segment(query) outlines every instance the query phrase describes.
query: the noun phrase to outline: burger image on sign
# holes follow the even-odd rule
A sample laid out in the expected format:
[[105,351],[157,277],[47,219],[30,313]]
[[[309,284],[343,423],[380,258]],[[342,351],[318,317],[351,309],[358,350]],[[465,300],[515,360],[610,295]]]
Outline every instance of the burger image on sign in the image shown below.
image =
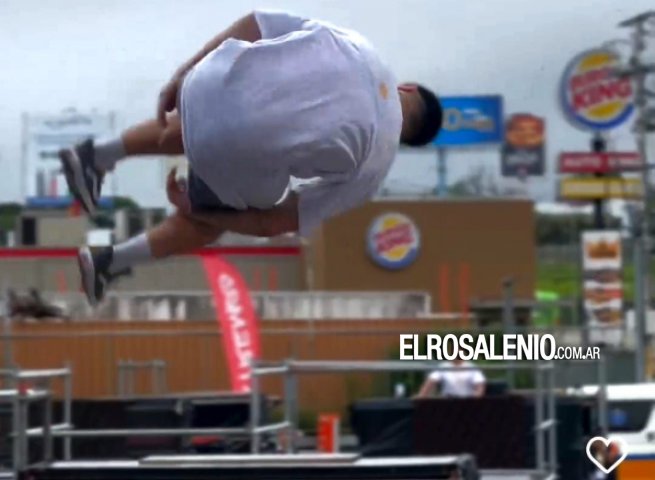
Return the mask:
[[515,114],[508,119],[506,127],[506,143],[515,148],[524,148],[526,149],[542,147],[545,140],[545,123],[543,119],[529,114]]
[[630,78],[619,78],[614,75],[614,71],[620,64],[619,58],[614,52],[604,49],[592,49],[582,53],[572,60],[566,68],[561,85],[561,96],[562,106],[569,120],[578,127],[597,131],[613,129],[625,122],[633,112],[634,108],[633,97],[633,87]]
[[367,252],[373,261],[384,268],[397,270],[409,266],[417,257],[420,246],[420,236],[417,227],[409,217],[398,213],[388,213],[380,216],[375,219],[369,229],[367,239]]

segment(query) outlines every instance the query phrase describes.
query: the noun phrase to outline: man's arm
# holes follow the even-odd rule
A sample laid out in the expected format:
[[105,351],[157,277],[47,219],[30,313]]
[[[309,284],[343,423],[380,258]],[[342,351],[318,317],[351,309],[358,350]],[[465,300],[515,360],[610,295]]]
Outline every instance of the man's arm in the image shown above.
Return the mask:
[[180,67],[177,72],[184,74],[208,54],[217,48],[228,39],[232,38],[245,41],[254,42],[261,39],[262,35],[254,12],[242,17],[225,30],[210,40],[203,48]]
[[473,383],[473,397],[481,397],[485,395],[486,391],[486,378],[483,373],[479,370],[474,372],[472,381]]
[[473,390],[473,397],[482,397],[485,395],[486,389],[486,384],[484,383],[480,383],[482,384],[478,384],[474,385]]
[[189,214],[190,218],[203,223],[223,228],[224,230],[245,235],[250,235],[262,237],[272,237],[286,233],[297,232],[299,227],[298,198],[296,192],[290,192],[285,200],[271,209],[263,210],[251,209],[243,211],[221,211],[213,213],[199,214]]
[[162,127],[167,127],[167,122],[166,113],[171,112],[177,107],[178,97],[182,82],[188,71],[204,58],[208,54],[217,48],[229,38],[233,38],[246,41],[254,42],[262,38],[262,36],[255,13],[250,13],[237,21],[224,31],[211,40],[196,54],[178,68],[169,81],[160,92],[157,110],[157,118]]
[[416,398],[426,398],[430,397],[435,390],[439,382],[434,380],[428,377],[424,382],[420,390],[416,396]]
[[441,384],[442,376],[441,372],[437,370],[430,373],[425,380],[419,392],[416,396],[416,398],[425,398],[430,396],[436,391],[437,387]]
[[280,11],[270,11],[261,10],[252,12],[238,20],[227,29],[215,37],[209,42],[195,55],[181,67],[187,71],[209,53],[216,49],[226,40],[230,38],[252,42],[266,38],[273,38],[294,31],[301,30],[306,19],[295,15]]

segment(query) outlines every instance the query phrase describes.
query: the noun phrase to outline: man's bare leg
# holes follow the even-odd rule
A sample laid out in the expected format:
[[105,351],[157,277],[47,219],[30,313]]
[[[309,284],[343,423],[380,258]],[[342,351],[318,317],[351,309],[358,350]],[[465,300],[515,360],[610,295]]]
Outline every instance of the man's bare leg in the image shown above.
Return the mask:
[[184,153],[180,119],[177,113],[169,114],[166,129],[156,119],[145,121],[126,130],[119,137],[95,144],[95,166],[104,172],[113,170],[117,162],[127,157],[147,155],[179,155]]
[[180,213],[177,213],[168,217],[160,224],[148,231],[112,247],[102,247],[96,248],[82,247],[79,252],[78,257],[83,288],[90,303],[94,305],[102,300],[109,284],[114,278],[132,267],[150,261],[188,252],[212,243],[225,231],[218,227],[193,220]]
[[148,261],[186,253],[213,243],[224,232],[219,228],[192,220],[180,213],[176,213],[166,218],[162,223],[147,231],[113,247],[113,254],[109,272],[115,274],[137,265]]

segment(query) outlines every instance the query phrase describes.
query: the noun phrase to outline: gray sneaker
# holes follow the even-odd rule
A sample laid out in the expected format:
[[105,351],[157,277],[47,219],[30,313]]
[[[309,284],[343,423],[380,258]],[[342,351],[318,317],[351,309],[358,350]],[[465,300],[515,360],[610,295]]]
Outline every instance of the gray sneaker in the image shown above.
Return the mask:
[[88,139],[72,148],[64,149],[59,152],[59,156],[69,189],[73,195],[81,204],[87,213],[91,215],[95,213],[101,191],[104,174],[94,166],[94,160],[95,153],[92,139]]
[[92,306],[96,306],[104,299],[107,287],[119,277],[127,275],[131,273],[132,269],[126,269],[114,274],[109,272],[113,257],[113,247],[92,247],[84,246],[78,250],[78,262],[81,278],[82,287],[88,301]]

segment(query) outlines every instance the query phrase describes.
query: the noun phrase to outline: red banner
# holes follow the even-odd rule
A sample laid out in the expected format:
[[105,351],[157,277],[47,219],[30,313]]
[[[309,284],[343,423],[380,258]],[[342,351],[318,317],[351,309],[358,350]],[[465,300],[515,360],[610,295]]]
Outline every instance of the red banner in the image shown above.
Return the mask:
[[587,152],[565,152],[560,154],[559,161],[559,173],[579,174],[590,173],[604,173],[619,172],[623,170],[638,169],[643,166],[641,159],[638,153],[630,152],[607,152],[601,153]]
[[252,359],[260,358],[260,344],[258,323],[247,286],[245,282],[235,267],[217,255],[203,256],[203,264],[215,299],[218,321],[220,327],[223,334],[223,342],[229,370],[232,391],[241,393],[250,392],[251,367],[250,363]]

